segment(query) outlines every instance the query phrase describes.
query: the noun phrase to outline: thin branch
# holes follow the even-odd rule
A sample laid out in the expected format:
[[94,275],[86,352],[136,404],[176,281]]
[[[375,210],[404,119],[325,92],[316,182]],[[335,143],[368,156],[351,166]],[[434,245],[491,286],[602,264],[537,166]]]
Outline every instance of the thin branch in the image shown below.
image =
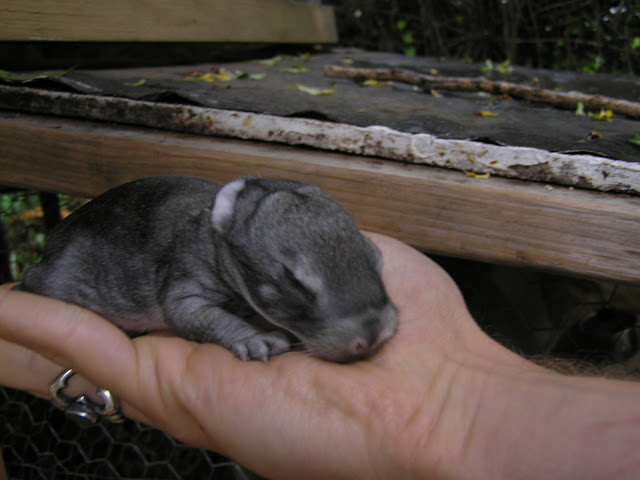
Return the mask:
[[517,83],[489,80],[483,77],[442,77],[423,74],[404,69],[390,68],[357,68],[332,65],[326,65],[324,72],[325,76],[349,78],[354,80],[369,79],[381,81],[395,81],[415,85],[427,92],[434,89],[473,91],[483,91],[494,94],[504,94],[533,102],[549,104],[559,108],[570,109],[576,109],[579,103],[592,110],[609,109],[615,113],[625,115],[631,118],[640,118],[640,103],[601,95],[592,95],[575,92],[560,92]]

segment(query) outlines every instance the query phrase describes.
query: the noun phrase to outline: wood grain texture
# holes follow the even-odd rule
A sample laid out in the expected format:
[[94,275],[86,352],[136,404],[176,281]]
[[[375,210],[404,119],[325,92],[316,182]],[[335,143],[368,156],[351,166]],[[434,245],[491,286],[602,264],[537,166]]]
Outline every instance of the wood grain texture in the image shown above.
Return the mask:
[[545,185],[492,177],[488,180],[472,179],[458,172],[396,162],[251,142],[176,134],[147,129],[116,127],[103,124],[19,115],[0,115],[0,183],[9,186],[26,187],[92,197],[116,185],[139,177],[167,174],[195,175],[223,182],[244,175],[290,178],[319,185],[353,214],[361,228],[397,237],[427,252],[640,283],[640,198],[624,195],[607,194],[556,187],[550,190]]
[[51,1],[29,0],[4,0],[0,5],[0,40],[114,41],[234,42],[305,43],[336,43],[337,35],[332,7],[298,3],[291,0],[223,0],[61,0]]

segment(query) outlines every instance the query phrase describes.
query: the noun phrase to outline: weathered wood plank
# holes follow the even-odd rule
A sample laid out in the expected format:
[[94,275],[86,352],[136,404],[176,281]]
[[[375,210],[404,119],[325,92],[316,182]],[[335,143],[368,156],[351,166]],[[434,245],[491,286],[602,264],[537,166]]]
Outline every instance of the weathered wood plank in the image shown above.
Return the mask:
[[640,194],[640,163],[621,161],[589,155],[566,154],[528,147],[500,146],[469,140],[441,138],[428,133],[408,133],[377,125],[363,126],[305,118],[297,118],[244,111],[129,99],[109,96],[50,91],[26,87],[0,86],[0,107],[27,113],[52,115],[140,126],[184,133],[272,142],[359,155],[371,156],[433,166],[527,180],[534,180],[598,190]]
[[268,144],[167,133],[138,128],[113,127],[102,124],[31,116],[3,114],[0,118],[0,180],[1,184],[92,196],[120,183],[139,177],[163,174],[197,175],[223,182],[247,174],[285,177],[318,184],[353,213],[361,228],[392,235],[428,252],[546,269],[640,283],[640,198],[624,195],[604,194],[558,187],[548,190],[544,185],[500,178],[485,180],[469,178],[462,173],[422,166]]
[[336,43],[337,35],[332,7],[299,3],[288,0],[162,0],[60,0],[54,1],[22,0],[6,0],[0,3],[0,40],[114,41],[232,42],[307,43]]

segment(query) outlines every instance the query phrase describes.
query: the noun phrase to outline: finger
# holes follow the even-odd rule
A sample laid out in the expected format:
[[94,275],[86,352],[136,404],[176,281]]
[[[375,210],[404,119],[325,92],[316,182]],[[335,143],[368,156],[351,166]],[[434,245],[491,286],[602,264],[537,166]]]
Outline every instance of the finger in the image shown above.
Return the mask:
[[[119,384],[125,380],[118,374],[125,366],[135,364],[135,356],[129,339],[120,329],[93,313],[76,306],[55,300],[26,293],[0,289],[0,335],[5,341],[33,352],[59,366],[70,368],[95,380],[101,385],[112,385]],[[30,361],[36,362],[34,354],[19,352],[14,348],[9,350],[14,355],[13,360],[28,368]],[[40,366],[48,376],[53,370],[50,365],[38,361],[31,366],[34,371]],[[37,377],[40,382],[46,374]],[[126,389],[134,385],[125,385]]]
[[[95,384],[107,389],[123,402],[123,411],[126,416],[146,422],[171,432],[180,438],[200,445],[206,444],[207,439],[197,421],[193,410],[184,406],[191,403],[184,400],[196,386],[187,385],[183,390],[186,365],[190,359],[189,351],[199,345],[177,338],[139,338],[132,341],[116,326],[97,315],[80,307],[37,295],[0,289],[0,337],[16,346],[35,351],[53,363],[72,369]],[[41,382],[42,387],[29,383],[28,387],[41,393],[53,380],[48,377],[53,370],[47,366],[46,373],[34,378],[32,382]],[[13,361],[24,362],[24,358],[7,358]],[[12,350],[16,355],[24,355],[24,351]],[[52,378],[60,374],[58,369]]]
[[444,294],[448,300],[458,303],[463,302],[457,286],[451,277],[438,265],[425,255],[406,244],[396,239],[375,233],[365,232],[368,237],[374,242],[381,252],[383,257],[383,280],[390,296],[403,305],[408,304],[414,305],[417,300],[423,299],[430,302]]
[[382,278],[388,293],[398,311],[400,324],[398,334],[394,340],[403,342],[420,350],[422,344],[438,342],[443,347],[457,342],[452,342],[451,335],[455,332],[460,335],[475,332],[475,324],[467,310],[465,302],[457,286],[450,276],[438,265],[425,255],[398,240],[378,234],[367,234],[381,251],[383,258]]
[[8,387],[26,391],[43,398],[49,397],[48,387],[51,383],[62,371],[62,367],[42,356],[24,347],[0,339],[0,384]]

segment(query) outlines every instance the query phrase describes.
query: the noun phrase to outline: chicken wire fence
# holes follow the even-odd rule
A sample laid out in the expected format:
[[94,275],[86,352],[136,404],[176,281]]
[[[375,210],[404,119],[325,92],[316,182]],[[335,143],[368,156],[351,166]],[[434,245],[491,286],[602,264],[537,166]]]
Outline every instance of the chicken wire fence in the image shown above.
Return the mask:
[[51,480],[83,479],[94,480],[115,479],[236,480],[251,478],[250,474],[224,457],[209,451],[190,447],[176,440],[169,435],[143,424],[129,420],[120,425],[103,421],[89,426],[82,426],[47,401],[16,390],[0,387],[0,443],[9,479],[32,480]]

